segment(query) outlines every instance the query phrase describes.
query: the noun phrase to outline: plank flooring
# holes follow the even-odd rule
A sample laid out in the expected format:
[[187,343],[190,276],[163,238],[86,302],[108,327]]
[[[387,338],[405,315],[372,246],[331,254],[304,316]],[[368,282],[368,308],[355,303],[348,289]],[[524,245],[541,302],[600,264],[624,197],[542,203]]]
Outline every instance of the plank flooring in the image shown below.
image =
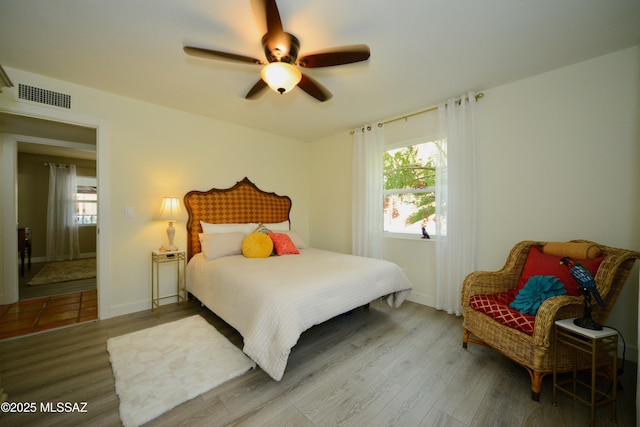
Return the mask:
[[71,281],[45,285],[30,286],[27,283],[48,263],[44,262],[34,262],[30,270],[25,267],[24,275],[19,275],[19,300],[21,301],[63,294],[76,293],[84,291],[96,290],[97,280],[96,278]]
[[[544,379],[540,402],[530,400],[529,377],[526,371],[491,349],[475,345],[462,349],[461,319],[409,301],[398,310],[375,301],[369,309],[359,309],[316,326],[304,333],[292,351],[282,382],[276,382],[258,368],[184,403],[147,424],[153,426],[452,426],[588,426],[588,407],[563,395],[558,396],[558,406],[551,405],[551,376]],[[199,313],[239,348],[243,345],[241,336],[223,321],[196,302],[163,306],[160,318],[147,311],[30,336],[0,341],[0,365],[1,385],[11,402],[70,402],[87,402],[85,413],[0,413],[0,426],[116,426],[120,425],[117,397],[106,345],[106,339]],[[616,425],[610,421],[611,405],[599,407],[596,413],[596,426],[635,426],[636,365],[627,361],[618,396]]]

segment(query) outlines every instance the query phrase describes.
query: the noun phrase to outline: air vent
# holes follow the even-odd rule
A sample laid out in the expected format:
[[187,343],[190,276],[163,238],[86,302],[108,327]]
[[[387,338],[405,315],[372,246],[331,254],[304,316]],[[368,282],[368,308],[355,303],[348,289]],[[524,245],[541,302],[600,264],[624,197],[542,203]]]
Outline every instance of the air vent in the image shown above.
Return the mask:
[[70,95],[52,91],[32,86],[22,84],[18,84],[18,98],[20,99],[62,108],[71,109],[71,97]]

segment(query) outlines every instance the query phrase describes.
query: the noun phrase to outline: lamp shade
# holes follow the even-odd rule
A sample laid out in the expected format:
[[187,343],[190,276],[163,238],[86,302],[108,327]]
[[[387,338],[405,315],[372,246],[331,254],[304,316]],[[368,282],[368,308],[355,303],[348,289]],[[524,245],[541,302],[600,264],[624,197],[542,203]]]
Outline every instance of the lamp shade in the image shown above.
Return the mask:
[[261,71],[261,77],[273,90],[282,94],[290,91],[300,82],[302,75],[298,68],[286,62],[272,62],[263,67]]
[[162,203],[160,209],[154,218],[156,220],[175,221],[182,215],[180,207],[179,199],[176,197],[169,196],[167,197],[163,197]]

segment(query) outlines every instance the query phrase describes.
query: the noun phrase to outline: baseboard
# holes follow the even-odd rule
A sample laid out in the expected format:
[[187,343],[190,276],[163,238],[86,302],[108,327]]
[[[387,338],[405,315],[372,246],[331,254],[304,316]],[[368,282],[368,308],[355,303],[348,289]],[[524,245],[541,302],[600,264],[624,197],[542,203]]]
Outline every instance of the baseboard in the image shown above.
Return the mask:
[[100,312],[98,317],[102,320],[123,315],[130,314],[142,311],[151,309],[151,301],[149,300],[132,303],[117,306],[113,306],[109,307],[109,312],[107,313]]
[[[109,308],[109,313],[99,313],[101,321],[109,318],[144,311],[151,310],[151,301],[149,298],[148,300],[135,302],[130,304],[125,304]],[[167,298],[160,301],[160,306],[176,303],[178,299],[174,298]]]
[[[96,252],[91,252],[93,253],[83,253],[79,254],[79,259],[94,258],[96,258],[97,254]],[[46,257],[42,256],[38,257],[32,257],[31,260],[32,264],[35,263],[42,263],[47,261]],[[21,263],[20,259],[18,259],[18,265],[20,268],[21,264]],[[27,264],[27,260],[25,257],[25,265]]]
[[435,307],[435,303],[434,299],[428,296],[421,294],[413,292],[410,292],[410,293],[407,298],[408,301],[414,302],[423,305],[431,307]]

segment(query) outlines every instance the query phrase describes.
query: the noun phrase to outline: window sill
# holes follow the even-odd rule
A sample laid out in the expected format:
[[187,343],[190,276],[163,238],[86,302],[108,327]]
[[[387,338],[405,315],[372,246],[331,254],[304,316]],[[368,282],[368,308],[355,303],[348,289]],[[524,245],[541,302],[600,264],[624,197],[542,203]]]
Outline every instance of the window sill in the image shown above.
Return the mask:
[[384,232],[382,236],[386,239],[394,239],[409,240],[426,241],[426,242],[442,240],[441,236],[433,236],[429,239],[423,238],[419,235],[404,233],[398,233]]

